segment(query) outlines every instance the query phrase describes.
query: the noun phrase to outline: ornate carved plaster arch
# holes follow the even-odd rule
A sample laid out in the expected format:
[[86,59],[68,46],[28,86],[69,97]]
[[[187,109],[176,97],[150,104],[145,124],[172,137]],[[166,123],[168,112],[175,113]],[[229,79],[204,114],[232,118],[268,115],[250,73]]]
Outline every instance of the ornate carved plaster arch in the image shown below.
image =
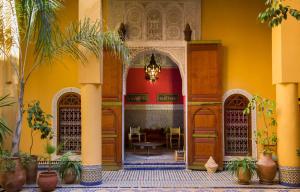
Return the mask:
[[[162,54],[168,56],[178,67],[181,75],[182,81],[182,93],[185,97],[187,91],[186,87],[187,81],[186,72],[187,58],[186,53],[187,55],[187,43],[183,41],[169,42],[163,41],[165,42],[159,41],[155,42],[127,42],[127,46],[129,47],[130,51],[130,59],[133,60],[138,56],[143,53],[154,52]],[[130,64],[125,66],[123,73],[123,93],[125,96],[126,92],[126,82],[128,71],[130,67]]]

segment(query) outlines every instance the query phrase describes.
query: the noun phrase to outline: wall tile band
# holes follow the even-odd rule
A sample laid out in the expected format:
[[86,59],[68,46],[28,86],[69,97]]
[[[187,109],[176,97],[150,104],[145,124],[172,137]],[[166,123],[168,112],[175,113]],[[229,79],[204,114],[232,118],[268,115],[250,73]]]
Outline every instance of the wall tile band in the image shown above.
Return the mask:
[[82,168],[82,173],[81,180],[80,184],[86,186],[93,186],[102,184],[102,170],[101,165],[83,165]]
[[296,167],[280,166],[279,169],[280,184],[288,186],[299,187],[300,187],[300,167]]

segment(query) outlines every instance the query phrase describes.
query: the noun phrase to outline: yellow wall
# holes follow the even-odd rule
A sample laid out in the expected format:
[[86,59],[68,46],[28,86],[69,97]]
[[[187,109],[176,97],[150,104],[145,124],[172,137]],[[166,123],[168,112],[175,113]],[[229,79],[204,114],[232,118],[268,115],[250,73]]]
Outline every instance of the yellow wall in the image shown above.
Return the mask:
[[[203,40],[221,40],[224,47],[224,68],[223,73],[224,91],[236,88],[244,89],[253,94],[256,94],[275,99],[275,89],[272,85],[271,56],[271,30],[264,24],[260,24],[256,16],[263,7],[263,2],[259,0],[244,1],[236,0],[202,0],[202,21],[201,28]],[[55,63],[52,65],[45,65],[40,68],[34,73],[27,86],[25,97],[25,102],[27,103],[32,100],[37,99],[41,101],[41,104],[47,113],[51,113],[52,98],[58,91],[66,87],[79,87],[78,78],[78,64],[69,58],[64,58],[62,63]],[[76,3],[72,0],[67,0],[65,10],[63,10],[63,14],[60,18],[64,25],[69,21],[78,19],[78,8]],[[22,132],[21,149],[25,151],[29,151],[29,130],[25,125]],[[43,148],[39,139],[35,139],[35,145],[33,149],[33,154],[43,154]],[[107,19],[107,0],[104,0],[103,8],[105,22]]]
[[259,0],[244,1],[238,0],[202,0],[202,21],[201,28],[203,40],[221,40],[224,47],[223,79],[224,91],[231,89],[238,88],[244,89],[253,94],[258,94],[267,97],[275,99],[275,88],[272,84],[272,73],[271,68],[272,64],[271,49],[271,29],[268,28],[266,24],[260,24],[257,18],[258,13],[263,9],[263,1]]
[[[79,87],[78,78],[78,63],[71,58],[63,57],[56,62],[51,64],[46,64],[39,67],[32,75],[27,85],[25,95],[25,106],[33,100],[40,100],[42,108],[44,109],[46,113],[52,114],[52,100],[55,94],[60,90],[67,87]],[[65,0],[66,6],[61,12],[59,16],[62,26],[66,26],[71,21],[76,21],[78,18],[78,5],[77,1],[71,0]],[[30,141],[30,129],[27,127],[26,118],[25,116],[23,125],[21,141],[21,145],[20,149],[23,151],[29,151]],[[33,154],[44,154],[44,149],[43,144],[38,137],[37,132],[34,141]],[[33,58],[30,58],[32,62]]]
[[[259,0],[244,1],[236,0],[202,0],[202,21],[201,25],[202,37],[203,40],[221,40],[224,47],[223,58],[223,88],[224,92],[237,88],[246,90],[252,94],[256,94],[275,100],[275,85],[272,85],[272,30],[265,24],[261,24],[257,18],[258,13],[264,9],[263,1]],[[257,126],[258,128],[262,127],[262,122],[260,118],[258,118]],[[276,129],[272,129],[271,132],[276,132]],[[261,147],[259,147],[258,152],[262,151]]]

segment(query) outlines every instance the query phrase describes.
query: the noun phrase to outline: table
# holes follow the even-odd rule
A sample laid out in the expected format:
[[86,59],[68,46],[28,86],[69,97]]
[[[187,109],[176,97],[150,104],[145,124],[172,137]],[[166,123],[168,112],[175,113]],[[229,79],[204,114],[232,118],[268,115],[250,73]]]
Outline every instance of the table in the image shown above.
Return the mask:
[[154,149],[159,146],[162,146],[163,144],[164,143],[154,142],[141,142],[139,143],[132,143],[132,144],[134,147],[134,153],[135,151],[135,147],[140,147],[142,149],[146,148],[147,150],[147,156],[149,156],[149,154],[150,148]]

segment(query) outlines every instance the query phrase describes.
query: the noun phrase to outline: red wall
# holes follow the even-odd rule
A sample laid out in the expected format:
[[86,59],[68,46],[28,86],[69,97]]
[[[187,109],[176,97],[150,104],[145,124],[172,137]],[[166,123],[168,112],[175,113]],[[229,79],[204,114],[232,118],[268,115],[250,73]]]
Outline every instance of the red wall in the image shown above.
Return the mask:
[[[159,79],[152,83],[151,83],[145,79],[145,73],[143,68],[130,68],[128,72],[127,80],[126,84],[127,94],[148,94],[148,102],[138,103],[136,104],[183,104],[182,89],[182,82],[180,73],[178,68],[163,68],[159,74]],[[162,93],[171,94],[178,94],[179,98],[178,102],[157,102],[156,99],[157,95]],[[129,103],[125,101],[126,104],[135,104],[131,102]]]

